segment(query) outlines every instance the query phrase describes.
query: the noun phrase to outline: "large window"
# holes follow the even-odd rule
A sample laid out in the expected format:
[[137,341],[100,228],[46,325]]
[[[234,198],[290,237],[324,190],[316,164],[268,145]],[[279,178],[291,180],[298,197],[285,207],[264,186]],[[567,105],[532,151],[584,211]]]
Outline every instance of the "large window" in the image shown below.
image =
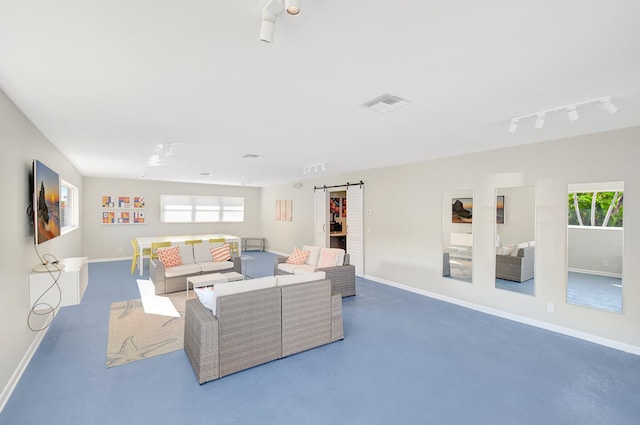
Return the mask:
[[78,201],[78,189],[74,186],[63,180],[61,180],[60,191],[60,218],[61,234],[63,234],[73,230],[79,226]]
[[244,221],[244,198],[208,196],[174,195],[161,195],[161,221],[167,223],[187,223],[232,222],[240,222]]
[[569,193],[568,198],[568,225],[573,226],[623,227],[623,190],[618,191],[600,191],[578,192]]

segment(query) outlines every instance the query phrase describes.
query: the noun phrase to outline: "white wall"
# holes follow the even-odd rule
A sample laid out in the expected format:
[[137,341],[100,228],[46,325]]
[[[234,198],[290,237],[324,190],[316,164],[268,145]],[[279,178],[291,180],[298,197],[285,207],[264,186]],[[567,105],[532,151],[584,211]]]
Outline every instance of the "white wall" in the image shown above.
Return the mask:
[[[395,167],[364,171],[347,175],[323,178],[319,176],[303,182],[303,187],[297,190],[290,184],[263,189],[262,228],[270,249],[289,253],[294,246],[313,243],[313,185],[332,185],[364,180],[364,210],[372,213],[364,216],[365,234],[365,274],[373,279],[399,284],[422,291],[537,321],[640,348],[640,334],[636,331],[640,318],[640,285],[625,284],[623,314],[619,315],[566,304],[567,239],[566,212],[567,183],[625,180],[625,211],[632,216],[640,204],[640,168],[636,166],[640,151],[640,126],[628,129],[492,151]],[[495,247],[495,205],[496,187],[536,186],[536,296],[532,297],[494,289]],[[443,192],[472,189],[474,196],[474,281],[472,285],[441,277],[442,255]],[[640,253],[640,247],[632,242],[640,239],[640,229],[635,221],[627,220],[625,224],[624,276],[638,276],[640,265],[635,259]],[[294,223],[275,222],[273,215],[274,200],[294,197]],[[555,305],[555,313],[547,313],[547,302]]]
[[568,266],[571,270],[576,271],[591,272],[597,274],[612,275],[619,276],[622,272],[623,239],[624,233],[623,229],[617,228],[605,228],[585,226],[583,227],[577,227],[571,226],[568,230]]
[[[260,188],[166,182],[161,181],[112,179],[85,177],[82,205],[82,215],[84,219],[84,238],[85,254],[91,259],[120,258],[132,255],[131,239],[135,237],[207,233],[220,233],[241,236],[256,236],[260,234]],[[168,224],[160,222],[160,198],[161,194],[173,194],[242,197],[245,199],[245,220],[241,223],[190,223]],[[145,196],[145,224],[109,225],[102,225],[102,195],[120,196],[118,195]]]
[[505,195],[505,224],[496,224],[500,237],[500,241],[503,246],[516,244],[524,242],[535,241],[535,187],[531,186],[523,187],[501,188],[497,191],[497,195]]
[[[0,171],[3,205],[0,211],[0,220],[3,224],[3,242],[0,246],[0,255],[3,260],[0,276],[0,356],[0,407],[2,407],[24,364],[21,363],[39,335],[27,328],[27,319],[30,307],[29,286],[28,281],[30,270],[39,262],[34,247],[33,231],[26,213],[27,206],[30,202],[30,188],[29,181],[33,159],[39,159],[59,174],[62,178],[82,191],[83,187],[83,178],[73,166],[31,123],[0,90],[0,116],[2,120],[0,127],[0,145],[4,148],[0,160]],[[82,256],[82,228],[42,244],[38,248],[41,254],[49,253],[60,258],[78,256]]]

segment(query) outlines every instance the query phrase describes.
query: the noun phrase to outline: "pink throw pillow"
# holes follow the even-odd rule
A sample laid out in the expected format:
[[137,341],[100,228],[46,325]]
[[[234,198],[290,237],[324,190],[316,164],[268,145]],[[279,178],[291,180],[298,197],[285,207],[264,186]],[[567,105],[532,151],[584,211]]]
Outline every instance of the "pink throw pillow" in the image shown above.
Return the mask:
[[157,254],[159,259],[165,267],[165,268],[169,268],[177,266],[182,265],[182,261],[178,245],[166,248],[161,248],[157,250]]

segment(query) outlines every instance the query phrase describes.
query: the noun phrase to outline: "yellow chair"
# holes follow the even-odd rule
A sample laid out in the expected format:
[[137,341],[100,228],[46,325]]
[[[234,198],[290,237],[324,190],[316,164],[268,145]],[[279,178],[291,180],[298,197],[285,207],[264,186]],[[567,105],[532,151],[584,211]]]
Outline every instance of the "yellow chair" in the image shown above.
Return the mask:
[[170,241],[166,241],[164,242],[152,242],[151,247],[150,258],[155,259],[153,258],[158,258],[157,251],[158,248],[168,247],[172,246]]
[[238,242],[236,241],[230,241],[228,242],[224,241],[229,245],[230,249],[232,255],[233,254],[239,255],[239,249]]
[[192,244],[202,243],[202,240],[200,239],[196,240],[187,240],[183,243],[187,244],[191,244],[194,245]]
[[215,243],[220,242],[225,243],[225,239],[223,238],[212,238],[214,239],[209,239],[210,244],[211,243]]
[[131,274],[133,274],[136,268],[137,263],[138,259],[139,261],[143,261],[144,254],[145,255],[149,255],[151,251],[149,248],[147,248],[143,249],[142,253],[141,253],[138,245],[136,239],[132,239],[131,242],[133,249],[133,255],[131,267]]

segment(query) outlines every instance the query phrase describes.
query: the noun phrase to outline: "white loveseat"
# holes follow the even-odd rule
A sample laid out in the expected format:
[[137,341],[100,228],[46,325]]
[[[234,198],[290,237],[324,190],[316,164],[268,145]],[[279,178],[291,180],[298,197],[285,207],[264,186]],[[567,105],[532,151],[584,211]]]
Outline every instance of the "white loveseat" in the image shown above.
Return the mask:
[[182,264],[172,267],[167,268],[159,259],[153,259],[150,263],[150,280],[155,284],[155,294],[162,294],[180,291],[184,291],[186,287],[186,278],[193,276],[211,273],[221,273],[234,271],[240,272],[241,266],[239,257],[232,256],[231,261],[214,262],[211,253],[211,249],[222,246],[222,242],[211,243],[205,242],[194,244],[183,244],[177,245],[179,249]]
[[336,248],[329,248],[306,245],[302,247],[302,251],[308,251],[309,255],[304,264],[293,264],[287,263],[288,256],[279,256],[276,258],[274,271],[274,275],[285,275],[290,274],[299,275],[313,273],[319,271],[323,271],[326,275],[326,279],[331,280],[333,293],[339,293],[344,297],[351,296],[356,294],[355,281],[355,266],[349,264],[349,254],[342,249]]

